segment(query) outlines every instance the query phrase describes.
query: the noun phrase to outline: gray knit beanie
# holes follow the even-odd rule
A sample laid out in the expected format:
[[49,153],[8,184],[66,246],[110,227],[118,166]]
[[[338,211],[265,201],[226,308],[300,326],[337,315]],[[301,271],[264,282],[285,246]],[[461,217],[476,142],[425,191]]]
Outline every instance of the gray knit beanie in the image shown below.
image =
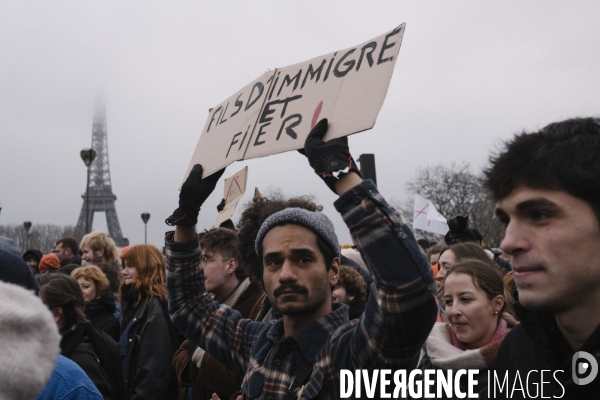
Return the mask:
[[50,311],[39,298],[27,290],[14,284],[0,282],[0,399],[34,399],[42,392],[50,378],[55,367],[55,363],[60,350],[60,337],[57,326]]
[[336,257],[340,257],[340,247],[338,239],[335,233],[333,224],[329,218],[320,212],[307,210],[300,208],[287,208],[283,210],[273,214],[264,221],[257,235],[255,243],[255,250],[260,258],[262,249],[262,242],[267,233],[274,227],[289,224],[295,224],[303,226],[309,229],[325,241],[328,246]]

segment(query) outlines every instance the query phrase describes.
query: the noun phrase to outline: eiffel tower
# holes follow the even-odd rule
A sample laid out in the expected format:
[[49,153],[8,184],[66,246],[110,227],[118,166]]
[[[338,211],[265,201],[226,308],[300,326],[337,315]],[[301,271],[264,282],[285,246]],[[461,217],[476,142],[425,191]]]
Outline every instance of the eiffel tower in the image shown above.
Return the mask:
[[[124,247],[129,245],[129,240],[123,237],[115,207],[115,201],[117,197],[113,194],[111,185],[107,141],[106,118],[105,110],[103,105],[96,107],[93,120],[92,149],[96,151],[97,155],[90,167],[89,200],[89,227],[92,226],[94,213],[104,211],[106,216],[109,234],[117,246]],[[77,224],[76,229],[80,232],[85,232],[86,226],[86,194],[84,193],[82,197],[84,201]]]

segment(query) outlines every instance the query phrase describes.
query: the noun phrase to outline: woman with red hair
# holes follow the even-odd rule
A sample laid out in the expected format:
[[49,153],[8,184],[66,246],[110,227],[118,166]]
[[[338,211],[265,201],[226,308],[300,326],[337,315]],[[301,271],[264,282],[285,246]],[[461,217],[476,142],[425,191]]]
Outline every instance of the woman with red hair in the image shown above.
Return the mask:
[[166,271],[166,262],[159,250],[151,245],[137,245],[129,248],[123,257],[123,278],[119,291],[119,296],[123,314],[120,342],[125,354],[123,361],[123,370],[128,393],[131,399],[177,399],[177,381],[171,362],[174,353],[178,346],[178,340],[167,310]]

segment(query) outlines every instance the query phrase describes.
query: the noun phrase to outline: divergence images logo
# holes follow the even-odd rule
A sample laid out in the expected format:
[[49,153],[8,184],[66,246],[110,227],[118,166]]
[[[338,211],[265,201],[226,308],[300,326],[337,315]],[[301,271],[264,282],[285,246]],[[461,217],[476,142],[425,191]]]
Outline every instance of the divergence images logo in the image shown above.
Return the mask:
[[592,354],[584,351],[580,351],[575,353],[572,359],[572,378],[575,384],[580,385],[586,385],[592,382],[596,377],[598,373],[598,362]]

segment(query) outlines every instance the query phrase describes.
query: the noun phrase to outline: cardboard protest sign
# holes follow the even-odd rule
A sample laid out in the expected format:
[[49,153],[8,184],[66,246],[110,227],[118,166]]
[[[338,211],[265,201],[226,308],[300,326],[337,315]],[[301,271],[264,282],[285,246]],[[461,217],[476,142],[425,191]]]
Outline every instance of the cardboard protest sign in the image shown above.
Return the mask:
[[235,161],[242,160],[269,88],[270,79],[276,71],[268,71],[218,105],[210,110],[208,117],[185,176],[186,178],[194,164],[203,164],[203,178],[210,175]]
[[325,140],[348,135],[372,128],[385,98],[403,38],[405,23],[393,30],[359,45],[266,73],[211,110],[188,170],[196,163],[202,163],[205,177],[236,160],[250,159],[302,148],[310,130],[322,118],[329,118],[329,128]]
[[249,159],[303,148],[305,140],[313,126],[322,118],[329,118],[329,128],[325,140],[344,136],[372,128],[385,98],[400,47],[404,31],[404,24],[392,31],[359,45],[277,70],[258,121],[258,125],[249,143],[244,159]]
[[225,202],[224,208],[219,213],[213,227],[218,227],[223,222],[232,217],[239,202],[245,192],[248,173],[248,167],[246,167],[225,180],[224,189],[224,194],[223,198]]

